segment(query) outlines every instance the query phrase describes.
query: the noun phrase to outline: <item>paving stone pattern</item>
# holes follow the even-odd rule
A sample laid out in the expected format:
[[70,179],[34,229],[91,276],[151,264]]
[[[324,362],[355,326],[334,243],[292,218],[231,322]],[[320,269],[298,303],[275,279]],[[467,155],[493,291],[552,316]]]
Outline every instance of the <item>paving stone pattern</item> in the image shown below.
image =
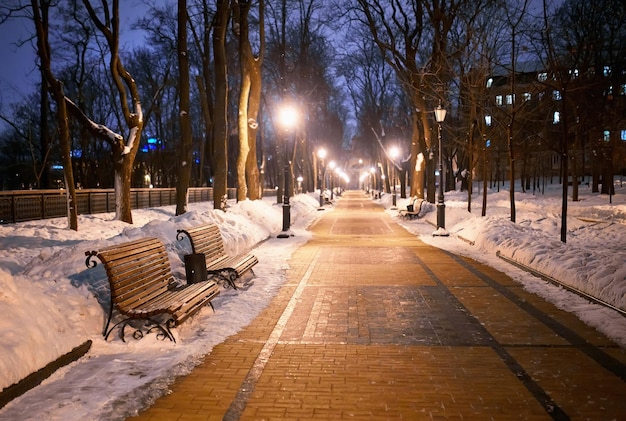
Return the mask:
[[348,192],[310,228],[315,236],[296,251],[289,262],[288,281],[267,308],[246,328],[216,347],[190,375],[179,379],[171,386],[172,392],[131,420],[551,420],[626,420],[626,351],[570,314],[528,292],[502,272],[427,245],[398,225],[362,192]]

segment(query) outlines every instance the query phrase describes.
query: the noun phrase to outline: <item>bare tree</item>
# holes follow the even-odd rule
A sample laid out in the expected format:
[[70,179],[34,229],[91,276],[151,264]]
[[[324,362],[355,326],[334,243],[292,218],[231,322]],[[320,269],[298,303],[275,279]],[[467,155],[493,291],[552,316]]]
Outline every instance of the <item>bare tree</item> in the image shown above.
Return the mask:
[[347,51],[343,59],[338,66],[338,73],[345,81],[345,88],[353,105],[355,118],[357,123],[357,133],[352,142],[352,151],[358,151],[365,158],[369,159],[374,164],[384,159],[384,154],[377,139],[381,135],[384,127],[389,131],[394,125],[393,116],[399,110],[394,105],[394,99],[398,97],[397,91],[402,89],[397,84],[393,69],[384,60],[379,50],[368,35],[358,30],[351,34],[347,34],[346,43]]
[[[486,155],[481,153],[484,146],[484,140],[486,129],[485,116],[491,113],[486,107],[489,102],[486,82],[492,70],[491,65],[495,60],[500,31],[497,24],[497,7],[488,7],[475,15],[463,17],[459,25],[453,30],[452,44],[466,47],[458,49],[459,54],[454,55],[453,65],[459,85],[459,103],[461,118],[466,125],[463,129],[467,133],[465,137],[461,137],[458,143],[466,142],[463,146],[466,152],[463,158],[459,160],[458,167],[462,180],[466,184],[468,196],[467,210],[471,213],[474,174],[478,172],[478,164]],[[486,191],[484,191],[483,216],[486,212]]]
[[238,2],[234,12],[235,32],[239,39],[239,48],[240,70],[241,74],[238,118],[239,138],[239,155],[237,161],[237,178],[238,182],[237,199],[242,200],[248,197],[253,200],[261,198],[262,191],[259,179],[259,169],[257,163],[257,150],[256,146],[258,126],[258,116],[261,103],[261,90],[262,86],[261,69],[265,47],[264,24],[264,0],[259,1],[259,50],[257,56],[253,53],[250,38],[250,31],[249,14],[251,6],[251,0]]
[[59,134],[59,140],[61,147],[61,155],[64,167],[65,182],[68,194],[68,218],[70,230],[78,230],[78,223],[75,186],[73,176],[70,141],[70,132],[67,106],[62,82],[56,79],[51,69],[51,53],[48,38],[49,14],[50,2],[45,0],[40,2],[36,0],[31,0],[31,5],[36,32],[37,40],[37,53],[40,59],[42,72],[45,78],[42,82],[46,84],[54,99],[57,107],[56,114],[57,127]]
[[[46,80],[57,103],[57,110],[63,119],[64,108],[94,137],[108,143],[111,148],[113,161],[116,213],[116,218],[132,224],[132,216],[130,202],[130,190],[133,165],[140,141],[144,119],[138,90],[135,82],[122,63],[119,51],[119,0],[115,0],[110,4],[105,0],[101,0],[99,8],[94,8],[90,1],[82,0],[89,20],[105,40],[107,47],[106,54],[109,58],[109,70],[118,99],[123,119],[128,129],[127,139],[104,125],[94,122],[81,107],[64,93],[62,84],[54,82],[54,75],[48,73]],[[46,33],[40,12],[44,8],[49,8],[51,2],[39,2],[34,0],[30,2],[33,11],[38,13],[36,17],[40,23],[39,33]],[[50,57],[49,48],[46,44],[47,35],[41,35],[40,40],[43,44],[38,46],[38,54],[44,54],[50,68]],[[65,169],[71,168],[69,141],[63,154],[69,162],[64,162]],[[74,188],[73,176],[71,180],[66,180],[67,188]],[[63,97],[63,105],[58,101]]]
[[[594,155],[602,160],[605,171],[603,175],[603,193],[611,195],[613,187],[611,136],[605,137],[605,129],[609,134],[617,132],[616,128],[624,123],[623,110],[613,102],[614,87],[619,86],[623,67],[626,35],[623,24],[626,10],[623,2],[606,1],[590,3],[578,0],[564,3],[553,11],[548,2],[544,0],[541,34],[542,56],[546,58],[545,67],[550,77],[545,80],[546,89],[554,96],[558,95],[557,105],[558,119],[559,134],[556,148],[561,158],[562,196],[561,227],[561,241],[566,243],[569,176],[572,176],[572,184],[577,187],[576,147],[582,143],[578,139],[584,132],[595,133],[596,142],[591,141]],[[569,170],[572,162],[574,171]],[[570,142],[573,136],[578,140]]]
[[515,188],[515,165],[516,159],[513,140],[516,121],[516,114],[520,101],[516,101],[516,78],[518,54],[518,47],[517,45],[519,28],[527,14],[527,9],[529,4],[529,0],[524,0],[520,6],[516,0],[514,9],[507,8],[507,20],[511,33],[511,51],[510,94],[512,99],[510,116],[510,120],[507,129],[508,148],[509,160],[509,188],[510,210],[510,220],[516,223]]
[[228,135],[228,89],[226,43],[226,34],[230,15],[229,0],[217,0],[217,9],[215,13],[213,31],[213,46],[215,73],[215,112],[213,129],[215,170],[214,179],[214,209],[223,209],[227,195],[227,185],[228,163],[227,157]]
[[186,0],[178,0],[178,18],[177,51],[179,67],[179,106],[180,142],[181,149],[178,176],[176,190],[176,215],[181,215],[187,211],[187,194],[191,177],[192,159],[192,128],[191,121],[189,60],[187,46],[187,4]]
[[[395,0],[358,0],[355,18],[369,28],[375,42],[387,61],[394,69],[410,100],[413,131],[410,143],[412,176],[411,194],[423,198],[425,193],[423,183],[426,160],[418,160],[419,155],[431,158],[434,147],[431,136],[432,113],[428,110],[433,109],[435,104],[444,100],[450,78],[448,39],[449,33],[458,14],[465,9],[481,7],[482,2],[457,1],[446,2],[415,0],[406,2]],[[428,189],[428,200],[434,203],[434,177],[429,176],[432,172],[428,171],[429,188]],[[429,164],[434,167],[434,159],[428,159]]]

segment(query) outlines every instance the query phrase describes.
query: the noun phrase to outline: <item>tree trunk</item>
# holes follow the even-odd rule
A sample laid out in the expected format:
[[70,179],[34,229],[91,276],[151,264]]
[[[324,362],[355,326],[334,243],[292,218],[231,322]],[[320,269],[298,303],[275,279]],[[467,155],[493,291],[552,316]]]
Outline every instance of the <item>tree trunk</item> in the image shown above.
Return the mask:
[[411,116],[412,123],[411,146],[411,158],[410,163],[412,174],[410,177],[410,195],[413,197],[424,198],[424,177],[425,163],[424,156],[420,142],[419,136],[418,115],[417,113],[412,113]]
[[238,125],[239,131],[239,154],[237,162],[237,171],[238,187],[237,196],[238,200],[243,200],[248,197],[254,200],[261,198],[259,179],[259,173],[256,154],[256,138],[258,126],[258,111],[260,106],[261,88],[261,68],[264,45],[264,27],[263,0],[259,5],[260,30],[261,44],[258,58],[254,57],[249,39],[249,22],[248,18],[251,5],[251,1],[239,1],[235,9],[234,16],[238,23],[236,27],[238,31],[241,78],[241,85],[239,103]]
[[515,119],[516,105],[515,101],[516,75],[516,61],[517,59],[515,47],[515,26],[513,26],[512,37],[512,64],[511,79],[510,94],[512,98],[511,109],[511,118],[507,130],[508,143],[509,161],[509,188],[510,210],[510,221],[516,223],[515,189],[515,158],[513,144],[513,127],[515,123]]
[[187,210],[188,190],[190,182],[192,165],[192,132],[190,110],[190,87],[189,64],[187,45],[187,4],[186,0],[178,0],[178,32],[177,37],[178,45],[177,50],[179,65],[179,118],[181,142],[181,161],[178,168],[178,176],[176,188],[176,215],[184,214]]
[[249,149],[248,112],[247,112],[250,89],[250,78],[248,72],[249,70],[244,62],[245,58],[241,58],[241,82],[239,102],[238,124],[239,132],[239,154],[236,165],[237,177],[237,200],[241,201],[246,199],[248,195],[248,189],[246,177],[246,164],[248,159]]
[[[421,112],[422,128],[423,129],[427,155],[425,164],[427,168],[426,173],[426,181],[427,185],[426,187],[427,201],[430,203],[435,203],[435,195],[436,191],[435,184],[435,166],[436,168],[435,149],[432,139],[432,132],[428,118],[425,112]],[[424,102],[423,106],[426,106]]]
[[48,162],[48,156],[51,148],[50,143],[50,136],[48,124],[49,99],[45,79],[45,73],[43,69],[41,70],[42,80],[40,94],[40,156],[41,164],[40,175],[38,178],[38,188],[48,189],[53,187],[52,186],[50,175],[50,166]]
[[214,168],[213,147],[213,123],[211,109],[209,103],[209,95],[210,95],[204,85],[203,79],[200,75],[196,77],[196,82],[198,86],[200,100],[201,110],[203,117],[205,136],[202,156],[201,171],[202,179],[206,178],[210,181],[212,173],[204,175],[204,162],[208,161],[212,170]]
[[577,151],[581,151],[582,140],[581,125],[577,123],[575,134],[575,145],[573,150],[572,171],[572,201],[576,202],[579,201],[579,176],[578,159],[578,155]]
[[251,49],[249,41],[249,27],[248,16],[251,4],[247,1],[239,1],[236,5],[232,18],[236,21],[235,32],[239,37],[240,80],[240,87],[238,119],[239,145],[239,153],[236,164],[237,184],[237,201],[245,200],[248,196],[248,189],[246,175],[246,164],[248,159],[249,149],[249,123],[248,110],[251,85]]
[[248,158],[246,164],[246,170],[248,190],[248,195],[251,200],[258,200],[262,198],[262,186],[260,180],[260,173],[258,164],[257,149],[258,113],[260,108],[261,96],[261,75],[260,66],[254,66],[251,75],[251,89],[249,101],[248,123],[248,135],[249,149]]
[[481,216],[486,216],[487,200],[488,179],[487,172],[488,163],[487,158],[486,141],[486,137],[487,136],[483,135],[483,142],[482,146],[483,154],[483,176],[482,174],[483,180],[483,191]]
[[561,123],[562,131],[561,145],[562,171],[562,201],[561,224],[560,238],[561,242],[566,243],[567,233],[567,220],[568,178],[569,174],[568,165],[569,158],[568,153],[568,132],[566,110],[566,91],[564,87],[562,90],[561,111],[562,125]]
[[260,39],[259,54],[257,58],[253,58],[249,42],[248,47],[250,50],[248,55],[251,67],[250,76],[251,87],[248,108],[248,118],[249,116],[248,133],[249,151],[246,166],[247,183],[249,191],[249,199],[256,200],[262,199],[263,187],[258,164],[257,151],[258,116],[261,104],[262,86],[262,80],[261,69],[265,52],[265,31],[264,8],[264,0],[259,0],[259,35]]
[[213,131],[214,143],[214,157],[215,161],[214,176],[214,209],[223,209],[227,195],[228,153],[227,155],[228,138],[227,117],[228,95],[227,62],[226,51],[225,47],[227,26],[229,18],[229,0],[217,0],[217,9],[215,15],[215,21],[213,32],[213,45],[215,72],[215,111]]

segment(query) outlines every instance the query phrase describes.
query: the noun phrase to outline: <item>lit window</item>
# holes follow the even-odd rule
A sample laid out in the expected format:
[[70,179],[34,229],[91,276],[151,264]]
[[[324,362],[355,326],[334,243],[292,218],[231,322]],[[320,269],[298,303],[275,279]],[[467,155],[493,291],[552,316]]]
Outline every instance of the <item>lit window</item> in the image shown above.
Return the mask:
[[608,66],[604,66],[603,70],[603,74],[606,78],[607,77],[611,75],[611,67],[607,65]]
[[626,95],[626,84],[622,84],[620,88],[620,95]]
[[490,127],[492,124],[492,117],[490,115],[486,115],[485,118],[485,122],[488,127]]
[[491,141],[492,140],[488,139],[486,141],[486,146],[487,148],[490,147],[491,143]]
[[556,90],[554,91],[553,92],[553,100],[557,101],[562,100],[560,91]]
[[503,99],[502,95],[498,95],[495,97],[495,101],[496,105],[501,106],[503,103]]
[[621,138],[621,142],[622,141],[626,142],[626,130],[621,130],[620,134]]
[[603,133],[603,138],[604,142],[609,142],[610,140],[610,131],[606,130]]
[[507,94],[509,95],[506,95],[506,103],[507,105],[511,105],[513,104],[515,99],[515,95],[511,94]]
[[524,101],[530,101],[532,97],[532,94],[527,92],[523,94],[523,97]]
[[579,76],[579,72],[578,69],[572,69],[574,70],[570,70],[570,74],[571,78],[575,79],[576,78]]
[[548,76],[546,72],[542,72],[538,74],[538,80],[541,82],[545,82],[547,80],[547,76]]
[[556,111],[555,111],[553,115],[553,124],[558,124],[560,121],[560,112]]
[[493,83],[493,78],[488,78],[486,83],[486,87],[489,88],[491,88]]

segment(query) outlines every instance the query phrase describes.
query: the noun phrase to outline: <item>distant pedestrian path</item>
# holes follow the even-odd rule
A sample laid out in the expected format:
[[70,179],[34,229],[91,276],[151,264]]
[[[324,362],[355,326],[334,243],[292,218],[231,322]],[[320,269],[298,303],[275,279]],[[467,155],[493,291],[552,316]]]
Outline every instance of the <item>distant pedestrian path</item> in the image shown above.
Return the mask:
[[355,420],[510,419],[542,420],[593,419],[623,419],[626,414],[626,351],[570,314],[524,290],[520,284],[492,268],[427,245],[401,227],[360,191],[348,192],[310,228],[314,237],[294,253],[289,263],[288,280],[268,307],[247,327],[214,348],[199,367],[170,387],[173,391],[133,420],[170,420],[351,419]]

